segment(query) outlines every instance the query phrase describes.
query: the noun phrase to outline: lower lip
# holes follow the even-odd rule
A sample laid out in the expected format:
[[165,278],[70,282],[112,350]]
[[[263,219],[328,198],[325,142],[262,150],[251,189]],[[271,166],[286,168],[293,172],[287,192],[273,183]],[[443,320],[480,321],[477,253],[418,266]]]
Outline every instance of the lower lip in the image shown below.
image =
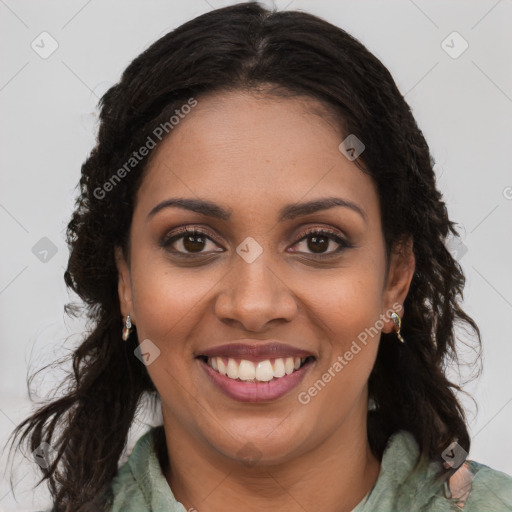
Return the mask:
[[314,361],[308,361],[300,368],[289,375],[286,375],[280,378],[275,378],[271,381],[267,382],[252,382],[235,380],[223,375],[216,371],[202,360],[198,361],[213,383],[225,394],[231,398],[243,402],[266,402],[275,400],[285,395],[298,385],[302,380]]

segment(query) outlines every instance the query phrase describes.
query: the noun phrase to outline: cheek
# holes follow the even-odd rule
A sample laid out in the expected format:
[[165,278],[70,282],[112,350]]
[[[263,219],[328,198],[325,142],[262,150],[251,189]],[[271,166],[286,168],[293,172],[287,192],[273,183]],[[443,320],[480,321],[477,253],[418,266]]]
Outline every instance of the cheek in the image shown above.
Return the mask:
[[[193,381],[195,373],[191,371],[196,362],[193,357],[191,340],[195,336],[204,316],[205,301],[218,279],[206,272],[188,269],[169,269],[169,263],[164,258],[152,257],[141,257],[137,254],[132,261],[132,281],[133,303],[136,316],[138,338],[140,343],[148,339],[158,347],[159,355],[147,368],[148,373],[164,402],[173,403],[172,408],[177,410],[182,406],[179,397],[184,388],[193,393],[196,385]],[[189,415],[185,407],[181,414]]]
[[178,348],[173,340],[183,340],[187,335],[194,334],[190,330],[190,325],[198,322],[196,316],[203,306],[203,302],[206,298],[217,280],[211,272],[204,272],[198,269],[170,269],[170,265],[162,258],[151,259],[140,258],[132,262],[132,280],[133,300],[137,321],[137,329],[140,337],[148,338],[157,343],[162,350],[168,345],[173,345]]
[[[339,352],[344,351],[347,346],[363,332],[375,325],[382,311],[383,303],[383,292],[382,287],[383,275],[378,266],[365,265],[363,260],[361,264],[337,270],[330,280],[326,281],[322,287],[318,288],[312,300],[314,309],[328,328],[328,333],[332,340],[331,346]],[[377,327],[383,327],[379,323]]]
[[310,303],[311,310],[317,313],[320,325],[324,325],[324,331],[329,343],[323,343],[319,361],[322,382],[317,387],[322,389],[323,384],[330,389],[318,400],[318,404],[326,400],[342,401],[348,405],[363,390],[375,361],[383,323],[381,318],[383,305],[382,286],[384,268],[380,265],[371,265],[362,258],[359,263],[336,271],[336,275],[316,292]]
[[302,386],[297,397],[299,402],[305,407],[303,413],[309,422],[313,418],[312,430],[322,432],[326,435],[346,418],[353,406],[361,400],[377,355],[380,337],[380,326],[381,303],[376,281],[370,278],[351,281],[340,279],[336,283],[328,301],[319,297],[317,310],[321,316],[321,323],[325,325],[324,331],[330,342],[323,344],[315,377],[307,386]]
[[195,374],[190,370],[196,362],[193,357],[190,339],[194,337],[204,315],[204,301],[219,278],[198,270],[176,269],[171,270],[164,258],[137,256],[132,261],[132,280],[133,302],[137,320],[137,331],[139,342],[148,339],[157,346],[160,352],[158,357],[146,368],[163,402],[181,417],[190,419],[194,416],[193,407],[187,401],[183,401],[183,393],[196,395],[196,384],[193,380]]

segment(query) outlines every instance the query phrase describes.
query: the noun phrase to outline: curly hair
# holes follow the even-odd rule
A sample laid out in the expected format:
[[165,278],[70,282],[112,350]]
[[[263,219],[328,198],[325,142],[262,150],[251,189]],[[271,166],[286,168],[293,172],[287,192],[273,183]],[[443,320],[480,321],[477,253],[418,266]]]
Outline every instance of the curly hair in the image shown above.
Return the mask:
[[[368,413],[367,434],[373,454],[380,459],[390,435],[403,428],[413,434],[424,456],[435,460],[454,439],[468,452],[470,443],[464,411],[455,394],[462,389],[445,376],[446,365],[459,362],[455,329],[458,323],[476,334],[478,355],[481,343],[477,325],[460,307],[465,280],[461,267],[446,248],[446,238],[457,234],[437,187],[429,148],[405,100],[385,66],[358,41],[343,30],[311,14],[296,11],[270,12],[253,1],[211,11],[186,23],[162,37],[129,64],[119,81],[100,99],[100,124],[96,145],[82,166],[79,198],[66,232],[70,255],[64,276],[66,285],[79,295],[93,329],[71,355],[72,370],[67,377],[65,396],[47,402],[17,427],[13,437],[35,449],[45,441],[58,451],[54,461],[43,472],[40,482],[47,480],[56,512],[98,510],[105,506],[101,497],[116,473],[132,425],[144,397],[157,397],[157,392],[145,368],[132,354],[138,343],[136,333],[125,344],[121,339],[122,318],[117,290],[118,278],[114,254],[117,246],[129,257],[129,233],[135,198],[149,160],[145,155],[116,186],[103,187],[160,124],[191,98],[199,99],[209,93],[239,90],[268,90],[270,94],[307,97],[320,101],[339,122],[346,134],[355,134],[367,146],[357,163],[373,179],[379,195],[384,239],[388,256],[406,238],[411,238],[417,265],[406,301],[402,333],[408,342],[404,346],[383,334],[369,384],[369,394],[376,406]],[[65,311],[78,314],[70,304]]]

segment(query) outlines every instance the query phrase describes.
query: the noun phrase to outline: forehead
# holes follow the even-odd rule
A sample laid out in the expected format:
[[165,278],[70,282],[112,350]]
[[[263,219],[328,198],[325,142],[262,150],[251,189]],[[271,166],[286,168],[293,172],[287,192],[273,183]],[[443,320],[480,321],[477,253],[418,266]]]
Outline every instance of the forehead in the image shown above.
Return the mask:
[[179,121],[171,133],[154,151],[138,194],[137,208],[149,211],[155,204],[168,198],[182,196],[208,198],[235,211],[242,208],[248,211],[277,208],[286,203],[337,195],[356,202],[363,203],[366,209],[378,208],[378,201],[373,181],[337,149],[345,136],[332,116],[316,100],[307,98],[287,98],[258,95],[247,92],[229,92],[199,98],[197,106]]

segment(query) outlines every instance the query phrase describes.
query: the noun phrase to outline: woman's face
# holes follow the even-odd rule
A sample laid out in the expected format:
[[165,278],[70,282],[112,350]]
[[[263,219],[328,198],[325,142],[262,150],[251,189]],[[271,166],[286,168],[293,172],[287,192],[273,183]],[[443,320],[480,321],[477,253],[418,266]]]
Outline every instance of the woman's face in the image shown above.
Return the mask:
[[[129,266],[118,251],[119,287],[122,313],[130,314],[138,334],[148,364],[146,368],[161,397],[164,421],[176,437],[191,439],[207,454],[223,455],[233,459],[257,459],[264,463],[279,463],[304,454],[329,439],[348,438],[349,432],[364,429],[367,407],[367,381],[375,360],[381,331],[391,332],[390,311],[400,311],[412,275],[413,259],[392,256],[388,273],[377,192],[372,180],[338,150],[344,136],[323,117],[311,112],[310,107],[321,107],[314,100],[278,98],[235,92],[199,99],[198,103],[157,148],[138,193],[130,232],[131,246]],[[182,235],[183,228],[200,232]],[[180,198],[180,208],[170,202]]]

